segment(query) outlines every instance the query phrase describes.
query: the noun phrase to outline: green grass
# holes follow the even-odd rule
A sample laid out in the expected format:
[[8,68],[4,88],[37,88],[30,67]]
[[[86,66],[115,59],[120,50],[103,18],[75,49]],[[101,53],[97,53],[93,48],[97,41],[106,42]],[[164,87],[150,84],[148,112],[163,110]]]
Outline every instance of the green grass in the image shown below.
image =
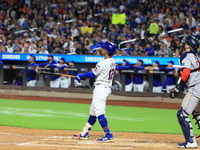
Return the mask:
[[[0,125],[13,126],[29,128],[46,129],[69,130],[81,130],[85,124],[88,118],[89,114],[89,109],[90,105],[86,104],[61,103],[55,102],[29,101],[20,100],[16,100],[0,99]],[[162,133],[176,134],[180,134],[182,133],[176,117],[177,110],[145,108],[133,107],[111,106],[107,106],[107,114],[106,114],[111,131],[134,132]],[[98,131],[102,131],[98,121],[93,128],[93,130]],[[194,126],[194,132],[198,133],[196,130],[197,126]]]

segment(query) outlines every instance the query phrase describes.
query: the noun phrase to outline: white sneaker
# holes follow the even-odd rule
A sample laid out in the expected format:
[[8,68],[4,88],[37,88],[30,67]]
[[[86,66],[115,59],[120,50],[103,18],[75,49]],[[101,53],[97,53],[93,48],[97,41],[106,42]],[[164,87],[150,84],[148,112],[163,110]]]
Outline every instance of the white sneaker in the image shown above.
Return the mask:
[[197,148],[198,146],[199,145],[195,142],[191,143],[189,142],[186,142],[178,144],[178,146],[176,147],[181,148]]

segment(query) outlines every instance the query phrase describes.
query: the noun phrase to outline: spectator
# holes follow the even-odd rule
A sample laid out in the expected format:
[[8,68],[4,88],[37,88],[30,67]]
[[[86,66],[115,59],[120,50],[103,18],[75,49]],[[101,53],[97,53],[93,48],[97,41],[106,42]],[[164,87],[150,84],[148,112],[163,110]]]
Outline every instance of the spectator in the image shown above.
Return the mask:
[[41,49],[41,51],[39,51],[39,54],[49,54],[48,50],[47,52],[47,47],[46,46],[42,46]]
[[53,54],[62,54],[62,51],[58,45],[57,47],[55,47],[54,51],[53,49]]
[[[159,50],[155,46],[155,40],[157,40],[157,36],[159,33],[159,40],[162,41],[165,37],[168,43],[166,47],[176,49],[175,42],[170,39],[172,36],[170,35],[166,37],[162,36],[171,29],[184,28],[184,30],[176,32],[178,36],[183,37],[183,35],[194,34],[198,37],[200,37],[198,28],[199,18],[198,4],[193,4],[189,1],[183,0],[182,5],[178,2],[176,3],[172,1],[169,5],[168,1],[158,2],[157,1],[144,3],[143,1],[123,2],[125,1],[116,2],[106,1],[101,4],[97,1],[80,2],[70,1],[59,2],[52,0],[54,1],[47,1],[45,5],[38,1],[30,1],[30,5],[26,5],[25,1],[21,1],[11,7],[4,3],[2,6],[3,10],[1,11],[0,26],[1,38],[5,44],[7,41],[11,39],[13,44],[13,48],[15,53],[17,45],[21,44],[21,48],[24,48],[24,44],[27,40],[32,39],[36,47],[43,46],[47,46],[48,53],[53,53],[53,48],[56,46],[60,46],[64,54],[69,53],[77,48],[77,43],[81,42],[84,43],[89,39],[97,42],[102,35],[102,42],[110,40],[116,44],[118,44],[123,41],[134,38],[139,42],[142,47],[145,47],[147,42],[151,42],[155,50]],[[113,26],[111,23],[112,13],[126,13],[127,24],[123,25],[118,24]],[[73,46],[65,45],[69,37],[74,37]],[[45,45],[41,44],[40,40],[46,41]],[[149,41],[146,37],[152,37],[153,40]],[[88,47],[91,46],[91,41],[90,43],[84,45]],[[74,21],[65,23],[66,20],[72,20]],[[20,43],[17,43],[17,39],[20,39]],[[99,15],[94,16],[95,12],[99,14]],[[31,28],[37,29],[32,32]],[[84,27],[84,33],[81,32]],[[26,29],[24,33],[22,29]]]
[[13,48],[13,44],[10,42],[9,42],[6,47],[8,53],[13,53],[14,52]]
[[74,39],[78,40],[79,34],[79,32],[75,25],[73,25],[71,29],[71,35]]
[[194,18],[192,13],[190,12],[189,12],[187,20],[186,19],[186,24],[188,24],[190,29],[193,31],[195,30],[196,26],[196,20]]
[[39,41],[40,39],[38,36],[36,31],[34,31],[32,36],[31,39],[33,41]]
[[121,49],[121,56],[129,56],[125,50],[126,49]]
[[116,51],[114,55],[115,56],[122,56],[121,51],[121,49],[116,49]]
[[141,56],[139,55],[140,51],[138,50],[134,50],[131,56]]
[[133,49],[131,45],[131,43],[127,43],[126,46],[127,47],[123,49],[126,51],[127,56],[129,56],[133,53]]
[[160,43],[161,45],[159,52],[159,56],[164,57],[170,57],[171,55],[171,51],[167,46],[167,45],[166,41],[163,41]]
[[30,27],[29,19],[26,17],[22,24],[22,28],[25,29]]
[[146,46],[146,48],[144,50],[146,51],[146,55],[149,56],[153,56],[154,54],[154,48],[155,47],[151,46],[151,43],[147,43]]
[[158,36],[159,30],[159,25],[158,27],[159,20],[155,19],[154,20],[150,25],[148,29],[149,33],[150,38],[151,37],[155,35]]

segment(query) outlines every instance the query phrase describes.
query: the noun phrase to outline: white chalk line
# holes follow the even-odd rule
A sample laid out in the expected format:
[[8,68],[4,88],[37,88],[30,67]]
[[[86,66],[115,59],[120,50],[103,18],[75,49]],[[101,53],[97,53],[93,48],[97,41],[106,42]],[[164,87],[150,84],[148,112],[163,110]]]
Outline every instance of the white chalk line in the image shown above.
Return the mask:
[[[116,147],[112,148],[108,148],[96,147],[87,147],[79,146],[81,147],[77,146],[63,146],[49,145],[27,145],[25,146],[30,146],[43,147],[60,147],[73,148],[86,149],[115,149],[116,150]],[[123,149],[130,150],[132,148],[134,147],[128,148],[123,148],[125,147],[121,148],[118,148],[117,146],[117,149]],[[133,146],[136,147],[140,147],[138,146]]]
[[30,135],[16,134],[12,133],[0,132],[0,134],[9,135],[19,136],[32,137],[36,137],[45,138],[49,138],[46,136],[40,136]]

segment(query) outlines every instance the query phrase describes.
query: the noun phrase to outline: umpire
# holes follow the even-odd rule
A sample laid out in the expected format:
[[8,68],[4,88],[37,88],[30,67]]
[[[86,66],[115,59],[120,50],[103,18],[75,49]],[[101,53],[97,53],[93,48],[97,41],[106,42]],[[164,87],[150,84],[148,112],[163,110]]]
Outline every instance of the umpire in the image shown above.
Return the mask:
[[177,114],[178,121],[181,127],[186,141],[183,143],[178,144],[178,148],[194,148],[198,147],[198,145],[194,136],[193,130],[192,128],[192,124],[189,118],[187,117],[191,114],[193,114],[193,118],[195,118],[197,122],[196,123],[199,127],[200,129],[200,102],[199,104],[200,98],[200,58],[197,57],[199,45],[198,39],[197,39],[193,36],[189,36],[185,38],[185,39],[182,43],[183,49],[183,53],[180,58],[180,62],[182,70],[182,73],[176,85],[172,90],[171,88],[170,97],[173,98],[180,96],[184,89],[184,85],[185,81],[188,86],[188,91],[185,96],[183,100],[180,108]]

